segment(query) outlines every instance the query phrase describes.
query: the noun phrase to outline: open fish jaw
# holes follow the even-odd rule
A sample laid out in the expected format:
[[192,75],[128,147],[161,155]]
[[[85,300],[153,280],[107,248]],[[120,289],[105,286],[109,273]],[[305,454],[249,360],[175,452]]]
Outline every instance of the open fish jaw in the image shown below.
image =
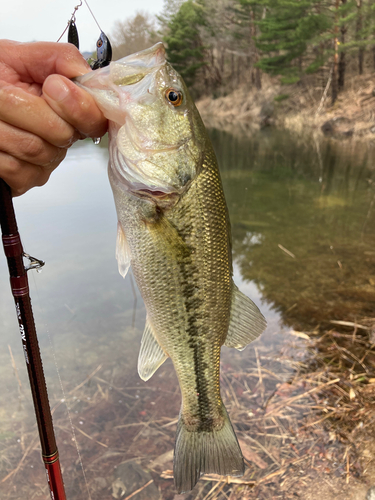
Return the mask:
[[[82,86],[93,95],[104,114],[111,121],[110,136],[110,168],[116,169],[115,175],[123,180],[127,189],[137,194],[140,185],[144,186],[146,191],[178,194],[182,193],[197,174],[202,162],[202,147],[203,133],[195,134],[197,118],[189,105],[187,88],[181,78],[166,61],[164,45],[160,43],[147,50],[124,58],[96,71],[75,79]],[[166,99],[165,95],[169,88],[176,89],[184,95],[184,102],[176,109]]]

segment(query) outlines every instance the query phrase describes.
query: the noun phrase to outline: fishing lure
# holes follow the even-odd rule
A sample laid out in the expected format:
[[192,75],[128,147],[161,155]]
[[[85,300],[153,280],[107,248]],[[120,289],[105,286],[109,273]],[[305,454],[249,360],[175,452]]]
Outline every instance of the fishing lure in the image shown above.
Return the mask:
[[72,14],[71,17],[68,22],[66,27],[61,35],[58,39],[57,42],[59,42],[65,33],[68,28],[68,43],[72,43],[74,45],[79,49],[79,42],[78,31],[76,25],[76,19],[75,14],[82,5],[82,0],[80,0],[80,4],[75,6]]
[[[90,66],[93,70],[107,66],[108,66],[112,59],[112,49],[111,44],[108,38],[101,28],[90,7],[88,4],[87,0],[84,0],[91,14],[100,30],[100,35],[96,43],[96,49],[97,59],[91,62]],[[57,41],[59,41],[62,37],[68,28],[68,43],[72,43],[74,45],[79,49],[79,39],[78,30],[76,24],[76,19],[75,14],[76,12],[82,4],[82,0],[80,0],[80,4],[75,7],[67,26],[64,31],[60,37]]]
[[93,61],[90,66],[93,70],[107,66],[108,66],[112,59],[112,48],[110,42],[108,38],[103,31],[102,31],[96,44],[97,50],[97,60]]
[[74,45],[79,49],[79,40],[78,31],[75,22],[75,16],[73,20],[73,18],[69,20],[68,25],[69,23],[68,34],[68,43],[72,43]]

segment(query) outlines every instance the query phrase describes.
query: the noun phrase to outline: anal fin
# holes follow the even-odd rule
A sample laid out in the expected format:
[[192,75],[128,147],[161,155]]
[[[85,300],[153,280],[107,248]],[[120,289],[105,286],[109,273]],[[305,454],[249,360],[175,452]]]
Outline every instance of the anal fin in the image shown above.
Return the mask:
[[229,327],[225,343],[224,344],[225,346],[242,350],[250,343],[259,337],[266,327],[266,321],[259,309],[248,297],[241,292],[233,282],[232,303]]
[[129,269],[131,260],[130,249],[127,242],[126,236],[120,222],[118,222],[117,229],[116,252],[116,260],[117,258],[119,272],[124,279]]
[[142,338],[138,361],[138,372],[141,379],[147,381],[163,363],[168,357],[161,347],[156,339],[151,324],[147,318],[145,329]]

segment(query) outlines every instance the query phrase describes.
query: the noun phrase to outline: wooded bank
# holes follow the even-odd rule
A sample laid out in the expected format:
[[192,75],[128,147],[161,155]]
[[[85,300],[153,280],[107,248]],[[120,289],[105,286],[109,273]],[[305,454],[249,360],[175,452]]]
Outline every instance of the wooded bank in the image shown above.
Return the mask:
[[139,13],[132,19],[119,23],[113,36],[116,47],[115,54],[117,58],[143,48],[161,38],[166,45],[169,60],[184,78],[197,99],[203,95],[224,96],[243,83],[259,90],[263,88],[265,75],[277,77],[280,84],[288,84],[306,82],[311,86],[320,85],[323,91],[329,81],[330,104],[334,104],[338,96],[346,87],[348,73],[361,75],[375,70],[375,0],[165,0],[163,12],[154,20],[147,13]]

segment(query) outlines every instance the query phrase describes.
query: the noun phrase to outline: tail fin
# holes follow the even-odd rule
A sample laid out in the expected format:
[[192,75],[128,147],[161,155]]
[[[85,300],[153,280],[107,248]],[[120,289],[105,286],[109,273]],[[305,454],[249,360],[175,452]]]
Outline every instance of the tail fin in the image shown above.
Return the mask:
[[207,473],[213,473],[225,476],[242,476],[244,472],[244,463],[242,453],[228,415],[223,405],[225,422],[223,427],[219,430],[193,432],[188,430],[184,424],[180,414],[177,430],[174,454],[174,480],[176,489],[178,493],[182,493],[192,490],[202,474]]

